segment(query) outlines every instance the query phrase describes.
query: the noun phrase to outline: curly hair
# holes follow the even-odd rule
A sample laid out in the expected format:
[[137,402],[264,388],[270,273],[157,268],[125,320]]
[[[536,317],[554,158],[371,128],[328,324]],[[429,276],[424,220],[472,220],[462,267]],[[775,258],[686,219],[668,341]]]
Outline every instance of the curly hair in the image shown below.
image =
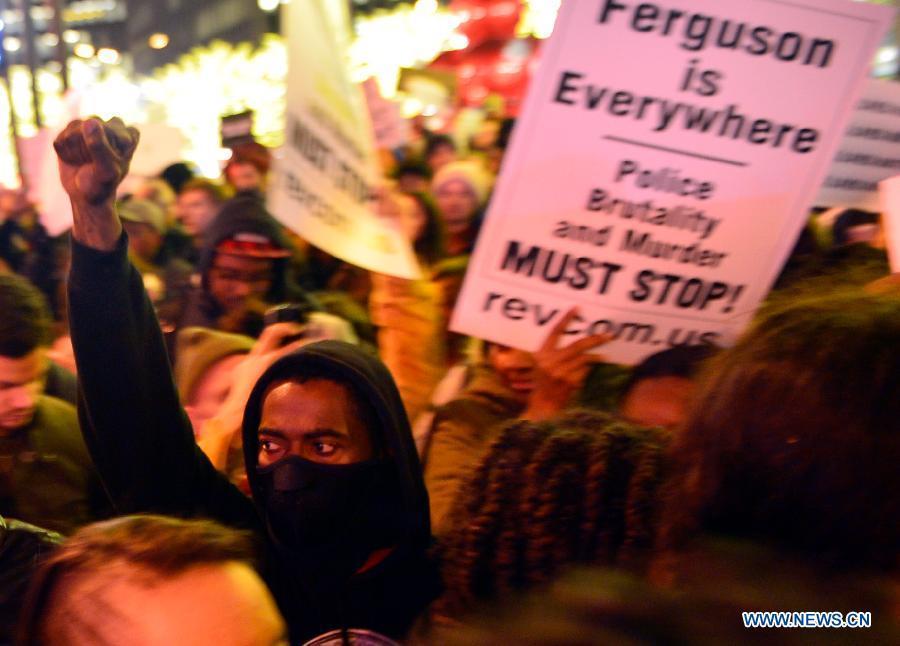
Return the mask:
[[900,536],[900,469],[900,299],[849,292],[806,298],[768,312],[734,347],[712,361],[700,387],[693,412],[672,446],[672,474],[661,524],[662,551],[675,556],[697,534],[713,534],[755,540],[825,567],[896,569]]
[[514,422],[504,428],[462,490],[451,516],[454,526],[443,544],[445,594],[438,611],[452,615],[462,612],[475,603],[550,582],[564,566],[575,564],[615,565],[638,569],[645,566],[655,539],[657,490],[663,477],[667,435],[663,430],[639,428],[600,412],[576,411],[550,423]]

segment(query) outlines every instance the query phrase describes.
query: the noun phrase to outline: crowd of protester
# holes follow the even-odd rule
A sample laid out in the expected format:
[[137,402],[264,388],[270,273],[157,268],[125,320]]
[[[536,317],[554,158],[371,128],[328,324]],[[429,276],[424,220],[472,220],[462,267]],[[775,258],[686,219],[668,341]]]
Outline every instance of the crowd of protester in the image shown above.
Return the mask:
[[[813,213],[773,291],[749,330],[730,348],[691,344],[664,349],[633,367],[610,364],[603,356],[606,334],[564,342],[576,309],[559,319],[536,353],[453,334],[448,326],[514,122],[490,119],[470,142],[435,133],[388,155],[376,208],[381,218],[406,236],[422,268],[420,279],[408,280],[362,270],[310,245],[271,216],[265,202],[272,159],[260,144],[238,145],[219,180],[195,177],[189,165],[179,162],[121,192],[140,134],[119,119],[73,121],[56,140],[61,182],[73,205],[74,229],[60,238],[49,237],[25,192],[5,188],[0,204],[0,644],[466,644],[723,643],[756,638],[742,629],[741,610],[872,611],[873,629],[853,632],[853,643],[898,643],[900,633],[900,282],[889,276],[879,216],[859,211]],[[764,632],[789,644],[803,635]]]

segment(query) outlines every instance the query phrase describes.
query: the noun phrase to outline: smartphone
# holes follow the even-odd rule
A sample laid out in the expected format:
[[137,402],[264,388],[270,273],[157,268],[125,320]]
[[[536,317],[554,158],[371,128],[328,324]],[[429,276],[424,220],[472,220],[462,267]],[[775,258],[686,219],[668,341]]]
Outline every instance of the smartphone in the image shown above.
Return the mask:
[[300,324],[304,324],[308,322],[309,314],[311,310],[308,305],[294,304],[280,304],[267,310],[264,315],[264,323],[266,327],[276,323],[287,322],[292,322]]

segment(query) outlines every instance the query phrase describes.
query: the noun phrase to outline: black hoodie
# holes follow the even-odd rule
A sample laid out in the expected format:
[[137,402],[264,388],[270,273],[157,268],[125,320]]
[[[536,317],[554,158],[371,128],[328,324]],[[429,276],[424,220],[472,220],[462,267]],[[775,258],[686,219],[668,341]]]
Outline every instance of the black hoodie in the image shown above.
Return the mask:
[[243,425],[244,455],[250,487],[261,516],[266,519],[263,488],[256,470],[258,437],[264,394],[273,383],[299,377],[305,379],[320,377],[349,385],[355,396],[365,401],[375,418],[365,420],[373,436],[373,445],[382,447],[396,468],[401,499],[402,537],[386,560],[371,570],[355,575],[347,582],[330,580],[314,583],[306,576],[303,564],[295,550],[303,547],[274,545],[277,557],[267,577],[281,602],[285,616],[308,615],[308,607],[316,608],[315,616],[304,621],[304,635],[314,636],[338,627],[367,628],[395,637],[403,636],[412,621],[439,592],[436,571],[425,556],[431,542],[428,499],[421,468],[408,420],[396,386],[389,372],[381,361],[356,347],[342,342],[324,341],[307,346],[273,364],[258,381],[247,403]]
[[[204,235],[204,245],[196,268],[200,276],[200,283],[192,292],[184,315],[179,324],[179,328],[194,326],[215,328],[217,320],[225,312],[211,296],[208,287],[208,274],[216,255],[216,249],[224,241],[239,233],[251,233],[266,237],[279,248],[294,252],[293,246],[285,236],[280,224],[269,214],[261,200],[255,195],[242,194],[225,203]],[[291,258],[273,259],[273,280],[265,299],[273,305],[287,302],[308,304],[315,309],[320,309],[309,296],[295,284],[291,270]],[[243,332],[256,337],[262,329],[256,326]]]
[[[292,641],[299,642],[336,628],[365,628],[400,638],[439,591],[436,569],[425,553],[430,541],[428,501],[408,421],[391,377],[380,361],[349,345],[332,342],[315,343],[275,363],[263,376],[248,403],[245,419],[245,452],[255,500],[249,500],[212,466],[195,444],[190,423],[180,407],[159,327],[139,275],[127,259],[127,241],[124,235],[116,250],[104,254],[74,243],[69,291],[71,332],[79,373],[79,412],[85,440],[118,513],[154,512],[183,517],[208,517],[236,527],[252,529],[260,536],[265,547],[263,572],[290,626]],[[372,423],[397,469],[407,522],[405,536],[386,559],[368,571],[322,589],[306,578],[289,548],[279,546],[267,528],[255,466],[259,412],[267,383],[286,377],[315,375],[324,367],[339,374],[366,399],[378,418]]]

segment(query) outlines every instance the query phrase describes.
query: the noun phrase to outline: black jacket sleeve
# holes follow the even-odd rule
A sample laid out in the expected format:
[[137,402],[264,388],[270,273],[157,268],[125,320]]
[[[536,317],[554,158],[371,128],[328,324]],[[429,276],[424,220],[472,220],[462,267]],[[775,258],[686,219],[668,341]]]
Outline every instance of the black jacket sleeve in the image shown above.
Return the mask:
[[79,417],[87,445],[118,514],[149,512],[187,517],[208,517],[236,527],[258,528],[259,519],[252,502],[215,469],[195,443],[191,425],[180,404],[159,325],[139,274],[127,259],[127,237],[123,234],[116,249],[106,254],[73,242],[72,268],[69,280],[69,312],[71,333],[79,377]]

